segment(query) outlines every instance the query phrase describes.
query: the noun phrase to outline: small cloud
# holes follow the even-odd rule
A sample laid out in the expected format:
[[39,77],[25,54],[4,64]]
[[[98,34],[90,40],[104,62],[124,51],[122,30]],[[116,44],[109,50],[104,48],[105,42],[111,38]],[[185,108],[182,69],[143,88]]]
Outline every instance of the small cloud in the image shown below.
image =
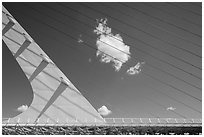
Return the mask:
[[80,34],[78,39],[77,42],[79,43],[83,43],[84,41],[82,39],[82,35]]
[[131,75],[139,74],[141,71],[141,67],[144,63],[145,65],[145,62],[139,62],[134,66],[129,68],[127,71],[128,74]]
[[98,109],[98,113],[103,116],[106,116],[112,113],[111,110],[110,110],[105,106],[103,105],[102,107]]
[[83,41],[84,40],[78,39],[78,43],[82,43]]
[[27,105],[23,105],[19,107],[18,106],[17,111],[22,112],[26,111],[28,108],[28,106]]
[[173,111],[177,108],[169,107],[166,109],[168,111],[169,110]]
[[124,43],[122,38],[119,33],[115,35],[111,32],[111,28],[107,26],[107,18],[103,19],[97,20],[98,26],[94,29],[94,33],[96,33],[98,37],[97,38],[96,43],[97,49],[96,56],[100,56],[100,61],[106,63],[113,63],[113,67],[115,68],[115,71],[119,71],[124,63],[126,63],[130,58],[130,47]]
[[91,64],[92,60],[91,57],[90,59],[89,57],[88,62],[90,62]]

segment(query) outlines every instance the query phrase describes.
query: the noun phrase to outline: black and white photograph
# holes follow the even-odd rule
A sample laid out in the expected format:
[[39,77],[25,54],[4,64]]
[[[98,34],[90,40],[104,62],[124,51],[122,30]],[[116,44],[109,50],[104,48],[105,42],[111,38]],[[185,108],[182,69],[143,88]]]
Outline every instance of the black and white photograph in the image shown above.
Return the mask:
[[2,6],[2,98],[2,135],[202,135],[202,1],[158,1],[66,1],[10,2],[3,1]]

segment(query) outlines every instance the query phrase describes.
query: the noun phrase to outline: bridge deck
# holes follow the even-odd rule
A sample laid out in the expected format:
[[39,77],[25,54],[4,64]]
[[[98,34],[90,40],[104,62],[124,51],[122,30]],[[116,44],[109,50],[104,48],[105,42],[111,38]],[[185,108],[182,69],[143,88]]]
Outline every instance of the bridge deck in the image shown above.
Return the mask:
[[[188,119],[170,118],[104,118],[104,120],[105,124],[101,125],[96,119],[94,121],[96,122],[87,122],[86,119],[81,123],[78,122],[77,119],[74,121],[69,121],[69,119],[64,120],[67,122],[64,124],[59,123],[51,124],[45,123],[41,123],[39,118],[39,120],[38,123],[32,124],[34,123],[29,123],[29,120],[27,120],[27,123],[21,123],[21,122],[20,118],[17,123],[11,123],[9,120],[9,119],[3,121],[2,124],[4,126],[17,126],[15,125],[22,126],[166,126],[189,127],[197,127],[202,126],[202,119]],[[48,120],[49,122],[49,119]]]

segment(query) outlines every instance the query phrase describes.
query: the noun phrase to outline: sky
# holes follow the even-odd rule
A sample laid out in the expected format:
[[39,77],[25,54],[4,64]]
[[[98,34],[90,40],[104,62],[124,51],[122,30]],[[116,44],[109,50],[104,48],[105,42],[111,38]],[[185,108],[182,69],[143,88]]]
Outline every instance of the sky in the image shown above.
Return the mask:
[[[68,78],[79,90],[97,111],[100,108],[107,108],[111,112],[104,117],[143,118],[155,117],[168,118],[181,118],[181,116],[188,118],[201,118],[202,98],[201,89],[202,69],[202,51],[201,44],[202,26],[201,3],[97,3],[3,3],[4,6],[30,35]],[[13,117],[21,113],[17,108],[23,105],[29,106],[32,101],[33,94],[31,86],[20,67],[3,41],[2,42],[2,112],[3,118]],[[103,42],[110,44],[114,47],[106,46]],[[123,60],[123,63],[118,62],[117,59]],[[115,59],[106,55],[111,54]],[[134,70],[140,70],[135,74]],[[122,50],[122,52],[116,49]],[[96,30],[101,29],[101,31]]]

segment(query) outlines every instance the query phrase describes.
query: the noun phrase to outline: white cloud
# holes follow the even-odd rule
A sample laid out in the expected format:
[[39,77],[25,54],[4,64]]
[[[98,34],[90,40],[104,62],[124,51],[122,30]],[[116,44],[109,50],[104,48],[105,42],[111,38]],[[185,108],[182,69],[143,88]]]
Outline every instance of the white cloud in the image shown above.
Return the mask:
[[89,57],[88,62],[91,63],[92,61],[91,57],[90,59]]
[[27,105],[23,105],[19,107],[18,106],[17,111],[22,112],[26,111],[28,108],[28,106]]
[[139,62],[134,66],[129,68],[127,71],[128,74],[131,75],[139,74],[141,71],[141,67],[144,63],[145,65],[145,62]]
[[174,111],[176,108],[170,107],[169,108],[168,106],[167,111],[170,110]]
[[106,116],[112,113],[111,110],[110,110],[105,106],[103,105],[102,107],[98,109],[98,113],[103,116]]
[[80,34],[78,39],[77,42],[79,43],[83,43],[84,41],[82,39],[82,35]]
[[124,43],[122,38],[119,33],[115,35],[111,33],[111,27],[110,29],[107,25],[107,20],[106,18],[104,19],[96,20],[98,21],[98,25],[94,30],[94,31],[98,36],[96,43],[96,45],[98,49],[96,53],[96,56],[101,56],[100,61],[106,63],[113,63],[113,67],[114,67],[116,71],[119,71],[124,63],[126,63],[130,57],[130,47]]
[[78,39],[78,43],[82,43],[83,41],[84,40]]

